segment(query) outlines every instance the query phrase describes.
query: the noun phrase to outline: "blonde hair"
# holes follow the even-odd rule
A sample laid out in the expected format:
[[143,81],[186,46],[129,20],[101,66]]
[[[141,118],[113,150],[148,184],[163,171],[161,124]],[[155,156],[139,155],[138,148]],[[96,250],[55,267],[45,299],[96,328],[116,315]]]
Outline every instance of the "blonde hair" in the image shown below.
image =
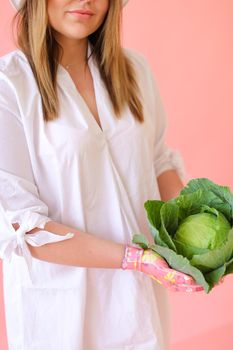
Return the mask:
[[[19,10],[13,18],[12,29],[16,26],[17,37],[16,38],[16,44],[24,53],[28,60],[37,83],[42,100],[44,119],[46,121],[54,120],[58,117],[59,103],[56,87],[56,80],[59,58],[61,57],[62,49],[53,36],[52,29],[49,23],[47,11],[47,0],[27,0],[21,10]],[[136,79],[136,74],[132,62],[124,53],[120,41],[120,34],[122,17],[121,4],[121,0],[109,1],[109,9],[104,21],[98,29],[87,38],[93,46],[93,52],[91,53],[96,59],[101,77],[109,94],[116,117],[119,118],[121,113],[126,103],[127,104],[135,119],[141,123],[144,121],[143,114],[143,107],[140,98],[140,91]]]

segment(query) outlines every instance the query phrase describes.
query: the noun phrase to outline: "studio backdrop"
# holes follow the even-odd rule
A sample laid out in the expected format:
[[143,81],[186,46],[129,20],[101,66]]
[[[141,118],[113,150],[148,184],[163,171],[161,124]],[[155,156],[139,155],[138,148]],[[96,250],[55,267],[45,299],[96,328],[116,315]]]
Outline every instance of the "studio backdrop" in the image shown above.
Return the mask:
[[[186,167],[187,179],[199,177],[206,177],[219,184],[226,185],[233,189],[233,163],[232,159],[233,141],[233,63],[233,0],[132,0],[123,11],[123,23],[122,40],[123,46],[143,52],[150,64],[159,87],[168,119],[168,127],[166,137],[168,144],[181,153]],[[233,275],[229,275],[223,284],[217,287],[208,296],[204,292],[191,294],[179,293],[169,293],[172,312],[172,343],[171,350],[216,349],[228,350],[232,349],[233,339],[233,300],[232,296],[233,284]],[[0,55],[4,55],[15,48],[11,35],[11,21],[14,11],[7,0],[1,0],[0,9]],[[1,261],[0,263],[0,350],[7,350],[6,332],[4,314]]]

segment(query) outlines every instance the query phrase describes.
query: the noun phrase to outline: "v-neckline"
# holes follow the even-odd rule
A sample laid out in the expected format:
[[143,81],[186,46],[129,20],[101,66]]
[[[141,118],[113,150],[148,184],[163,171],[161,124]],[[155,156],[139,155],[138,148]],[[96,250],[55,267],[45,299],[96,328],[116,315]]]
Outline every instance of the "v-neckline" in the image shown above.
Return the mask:
[[[96,130],[102,134],[104,134],[105,131],[103,126],[103,122],[101,118],[101,114],[100,107],[98,103],[99,99],[98,100],[98,95],[97,91],[98,91],[96,84],[97,84],[96,78],[97,80],[99,77],[99,73],[98,69],[93,61],[93,56],[91,56],[88,60],[88,66],[92,77],[94,92],[96,103],[97,110],[99,118],[100,126],[99,124],[89,108],[86,102],[81,94],[78,90],[72,78],[67,70],[60,64],[58,64],[58,72],[59,70],[63,72],[66,78],[71,85],[75,93],[78,97],[86,111],[90,121],[92,123]],[[91,45],[89,41],[88,40],[87,54],[89,58],[89,56],[91,52]]]

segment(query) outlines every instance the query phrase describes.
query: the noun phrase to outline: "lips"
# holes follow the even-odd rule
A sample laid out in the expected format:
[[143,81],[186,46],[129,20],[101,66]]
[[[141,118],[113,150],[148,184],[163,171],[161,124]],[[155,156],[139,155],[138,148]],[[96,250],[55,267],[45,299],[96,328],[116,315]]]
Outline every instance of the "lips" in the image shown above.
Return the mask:
[[67,11],[70,13],[76,13],[89,15],[93,15],[94,13],[92,11],[88,10],[80,10],[82,9],[78,10],[79,9],[75,10]]

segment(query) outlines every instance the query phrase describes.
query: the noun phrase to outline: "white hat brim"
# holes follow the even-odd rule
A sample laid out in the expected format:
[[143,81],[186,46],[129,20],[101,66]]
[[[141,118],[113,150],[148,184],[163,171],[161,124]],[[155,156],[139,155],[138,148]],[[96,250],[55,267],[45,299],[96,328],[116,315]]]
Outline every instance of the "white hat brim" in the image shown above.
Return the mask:
[[[16,10],[20,10],[24,4],[26,0],[9,0],[10,2]],[[122,0],[122,5],[125,6],[128,2],[130,0]]]

